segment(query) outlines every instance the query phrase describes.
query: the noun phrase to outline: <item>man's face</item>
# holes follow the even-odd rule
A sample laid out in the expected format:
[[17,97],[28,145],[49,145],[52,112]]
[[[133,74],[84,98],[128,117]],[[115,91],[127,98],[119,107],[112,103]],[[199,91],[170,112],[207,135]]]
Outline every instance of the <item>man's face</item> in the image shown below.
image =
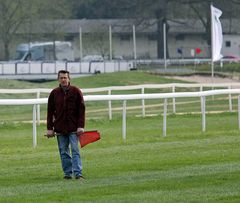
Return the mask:
[[68,86],[70,80],[68,74],[66,73],[67,74],[61,73],[60,72],[58,79],[58,80],[60,84],[60,85],[64,87],[64,86]]

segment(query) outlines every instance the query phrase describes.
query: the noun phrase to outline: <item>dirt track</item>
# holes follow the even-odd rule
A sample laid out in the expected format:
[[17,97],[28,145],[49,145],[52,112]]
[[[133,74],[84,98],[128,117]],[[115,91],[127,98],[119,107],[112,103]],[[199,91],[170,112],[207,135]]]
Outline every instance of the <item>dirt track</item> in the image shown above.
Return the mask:
[[215,77],[212,79],[212,77],[207,76],[203,76],[196,75],[192,76],[176,76],[166,77],[169,78],[177,79],[189,82],[206,83],[235,83],[240,82],[239,80],[229,78]]

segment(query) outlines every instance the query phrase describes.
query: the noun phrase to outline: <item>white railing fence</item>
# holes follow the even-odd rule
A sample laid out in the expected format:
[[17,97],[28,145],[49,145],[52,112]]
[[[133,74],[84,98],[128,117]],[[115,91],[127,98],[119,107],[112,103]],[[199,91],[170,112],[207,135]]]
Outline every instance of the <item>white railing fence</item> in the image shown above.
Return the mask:
[[[123,101],[122,116],[122,136],[124,141],[126,141],[126,132],[127,124],[126,120],[127,116],[127,100],[135,100],[156,99],[164,99],[163,122],[163,136],[166,136],[167,128],[167,105],[168,99],[178,98],[195,97],[199,97],[201,101],[202,126],[203,133],[206,129],[206,110],[205,97],[224,94],[230,95],[234,94],[238,94],[238,127],[240,130],[240,89],[223,89],[219,90],[214,90],[195,92],[189,92],[167,93],[143,94],[116,95],[92,95],[84,96],[84,100],[87,102],[96,101]],[[37,147],[37,120],[36,116],[37,110],[37,105],[43,104],[47,104],[47,98],[40,98],[38,99],[0,99],[0,105],[33,105],[33,147]]]
[[[155,64],[167,64],[167,66],[174,65],[185,65],[190,64],[196,66],[200,64],[209,64],[212,60],[207,58],[205,59],[198,59],[167,59],[166,61],[162,59],[148,59],[126,60],[120,60],[88,61],[83,61],[79,62],[75,61],[32,61],[24,62],[4,61],[0,61],[0,75],[5,75],[6,77],[10,75],[19,75],[17,76],[26,75],[32,75],[30,76],[41,74],[49,75],[56,74],[59,70],[64,69],[69,71],[73,74],[86,74],[99,72],[103,73],[124,71],[128,71],[136,67],[134,66],[144,64],[144,65]],[[218,62],[221,68],[226,64],[239,62],[235,59],[222,59]]]
[[7,62],[1,61],[0,64],[0,75],[6,75],[6,77],[10,75],[20,75],[18,76],[25,75],[36,75],[40,74],[51,75],[55,75],[59,72],[58,71],[63,69],[71,72],[71,74],[92,74],[98,72],[104,73],[124,71],[128,71],[132,69],[133,67],[133,61],[119,60],[114,60],[110,61],[100,61],[102,62],[96,61],[84,62],[62,61],[40,61],[18,62]]
[[[113,95],[113,91],[124,90],[128,91],[129,90],[138,90],[144,95],[147,90],[148,89],[170,89],[172,93],[176,93],[176,88],[199,88],[199,91],[203,91],[205,87],[206,88],[210,88],[212,89],[216,88],[229,89],[240,88],[240,83],[210,83],[196,84],[174,83],[170,83],[168,84],[146,84],[142,85],[122,86],[114,86],[95,88],[90,88],[82,89],[84,95],[88,93],[100,93],[104,94]],[[50,93],[52,89],[41,88],[37,88],[35,89],[0,89],[0,94],[21,94],[32,93],[36,94],[36,98],[41,98],[41,94],[44,93]],[[110,99],[108,102],[108,116],[111,121],[112,118],[112,103]],[[175,115],[176,111],[176,100],[174,96],[172,99],[172,106],[173,112]],[[40,105],[37,105],[37,120],[38,126],[40,123]],[[231,94],[228,95],[229,105],[229,111],[232,112],[232,98]],[[145,101],[146,100],[142,99],[142,117],[145,117]]]

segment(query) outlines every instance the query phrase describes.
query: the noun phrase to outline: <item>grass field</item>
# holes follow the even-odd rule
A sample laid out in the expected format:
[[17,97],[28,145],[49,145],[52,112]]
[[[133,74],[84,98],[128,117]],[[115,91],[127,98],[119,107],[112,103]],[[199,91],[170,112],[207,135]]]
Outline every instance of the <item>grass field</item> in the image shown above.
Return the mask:
[[[0,202],[21,202],[37,202],[41,203],[52,202],[158,202],[240,202],[240,139],[237,118],[237,113],[226,113],[210,114],[206,115],[207,124],[205,133],[201,132],[201,115],[191,114],[192,109],[196,108],[196,102],[180,101],[186,104],[179,105],[178,111],[188,113],[180,115],[169,115],[167,121],[167,137],[162,137],[162,121],[161,110],[154,116],[142,118],[134,116],[140,112],[128,113],[127,120],[127,140],[123,143],[121,128],[122,122],[120,114],[115,113],[112,121],[107,120],[106,112],[101,110],[96,118],[90,113],[87,118],[86,129],[98,129],[101,133],[101,140],[85,147],[81,151],[83,166],[83,171],[86,181],[82,182],[75,180],[63,180],[56,139],[47,139],[43,136],[47,127],[42,123],[38,128],[38,146],[34,149],[32,145],[32,125],[19,122],[12,122],[13,115],[21,120],[28,118],[24,114],[31,114],[31,109],[23,108],[16,109],[12,112],[2,107],[1,112],[0,135]],[[83,87],[96,87],[98,83],[106,83],[98,86],[108,86],[107,81],[112,82],[116,85],[121,83],[121,77],[132,84],[138,84],[146,76],[146,83],[169,82],[158,76],[145,75],[145,73],[137,73],[140,79],[129,77],[122,73],[117,76],[110,74],[110,79],[105,75],[96,78],[96,81],[87,79],[74,79],[73,83],[79,85],[81,81]],[[224,98],[214,101],[210,99],[208,103],[208,111],[215,110],[227,105]],[[8,82],[11,87],[29,85],[16,82]],[[39,84],[43,87],[54,87],[56,82]],[[162,108],[158,106],[154,109],[147,109],[150,113]],[[90,109],[94,110],[94,105],[89,105]],[[39,85],[33,84],[32,87]]]
[[200,127],[201,120],[199,115],[168,116],[168,137],[162,137],[162,116],[145,118],[128,117],[127,130],[127,140],[125,144],[121,137],[121,121],[115,119],[111,121],[105,120],[89,120],[86,129],[98,129],[102,135],[102,139],[80,150],[83,161],[85,182],[74,180],[67,181],[62,179],[62,174],[57,147],[56,139],[47,139],[42,136],[46,130],[44,124],[38,128],[38,148],[32,149],[32,129],[30,124],[6,124],[1,126],[0,161],[0,202],[240,202],[240,185],[240,138],[237,126],[237,114],[223,114],[207,115],[208,122],[207,131],[202,133]]

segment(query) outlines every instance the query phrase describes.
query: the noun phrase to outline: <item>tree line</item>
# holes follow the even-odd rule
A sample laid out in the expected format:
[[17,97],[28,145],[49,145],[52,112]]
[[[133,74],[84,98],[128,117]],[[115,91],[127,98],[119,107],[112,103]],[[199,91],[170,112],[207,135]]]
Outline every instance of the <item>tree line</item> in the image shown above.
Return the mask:
[[[230,21],[240,17],[239,8],[240,10],[240,0],[130,0],[70,0],[40,0],[0,0],[0,42],[2,46],[1,52],[4,52],[4,60],[9,60],[9,47],[12,41],[16,39],[17,35],[16,33],[24,33],[26,40],[30,42],[32,38],[32,25],[40,20],[45,20],[44,30],[51,31],[51,41],[57,39],[63,35],[65,35],[59,31],[62,24],[57,24],[55,20],[53,25],[51,20],[66,19],[81,19],[85,18],[90,19],[116,19],[131,18],[136,20],[137,24],[152,18],[156,19],[157,27],[157,44],[158,58],[163,58],[163,24],[166,23],[167,33],[169,29],[168,21],[173,21],[177,22],[180,19],[199,19],[205,28],[205,37],[208,44],[211,45],[210,26],[210,5],[212,4],[223,11],[223,16],[221,17]],[[45,37],[40,32],[39,37]]]

